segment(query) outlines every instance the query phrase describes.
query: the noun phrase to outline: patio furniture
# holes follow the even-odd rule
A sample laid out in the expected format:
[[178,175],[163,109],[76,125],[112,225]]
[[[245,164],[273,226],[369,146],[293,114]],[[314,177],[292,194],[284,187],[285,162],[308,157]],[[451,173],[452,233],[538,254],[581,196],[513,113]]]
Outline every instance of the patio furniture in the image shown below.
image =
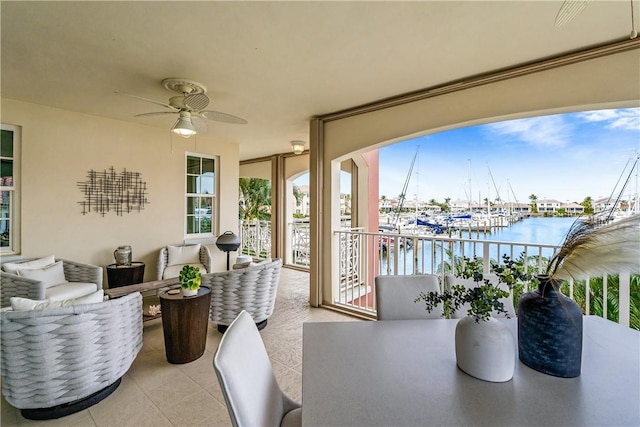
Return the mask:
[[107,276],[108,282],[107,284],[109,288],[113,288],[142,283],[144,280],[145,263],[138,261],[127,265],[111,264],[107,265]]
[[2,264],[0,271],[0,307],[6,307],[10,305],[10,297],[20,297],[38,300],[62,300],[90,294],[102,288],[103,278],[103,267],[66,260],[56,259],[51,256],[37,259],[31,258]]
[[0,314],[0,324],[2,332],[0,339],[0,358],[2,370],[2,392],[8,403],[21,410],[23,417],[30,419],[50,419],[72,414],[93,405],[106,397],[118,387],[121,377],[126,373],[142,346],[142,297],[138,292],[121,298],[97,303],[23,311],[3,310]]
[[201,285],[211,288],[211,305],[209,315],[210,321],[217,323],[219,332],[224,333],[228,325],[244,310],[251,316],[259,329],[263,329],[267,324],[267,320],[273,313],[282,264],[282,259],[276,259],[269,261],[267,260],[244,268],[215,273],[203,274],[201,278]]
[[[596,316],[585,316],[582,375],[575,379],[560,378],[538,372],[517,361],[512,381],[501,383],[486,382],[467,375],[456,366],[454,336],[458,319],[413,320],[388,322],[339,322],[305,323],[303,329],[302,400],[304,404],[302,417],[304,426],[417,426],[436,425],[459,426],[485,425],[498,426],[605,426],[640,425],[640,366],[637,361],[640,350],[640,332]],[[515,337],[517,333],[517,319],[496,319],[508,326]]]
[[180,271],[184,265],[191,265],[199,267],[201,273],[211,272],[211,256],[209,250],[206,246],[198,244],[185,244],[181,245],[171,245],[161,248],[158,255],[157,264],[157,280],[163,280],[178,277]]
[[376,311],[378,320],[400,320],[423,319],[433,319],[442,317],[442,308],[428,312],[422,302],[414,302],[421,292],[427,293],[432,292],[440,293],[440,289],[437,276],[430,274],[424,275],[384,275],[375,277],[375,290],[377,309]]
[[178,364],[188,363],[201,357],[205,351],[208,325],[208,316],[211,293],[206,287],[200,287],[196,296],[183,297],[181,293],[173,294],[166,292],[161,293],[159,297],[160,303],[166,356],[169,363]]
[[[482,282],[474,282],[473,278],[461,278],[448,274],[445,277],[445,289],[451,290],[453,285],[461,285],[468,289],[483,285],[484,285],[484,280],[489,280],[491,284],[510,293],[508,286],[504,283],[499,282],[497,274],[484,274]],[[509,317],[513,317],[517,315],[514,306],[512,296],[503,298],[500,298],[500,302],[502,302],[506,313]],[[469,304],[464,304],[452,314],[451,318],[462,318],[467,316],[467,312],[469,308]],[[493,317],[508,317],[503,313],[499,313],[494,310],[491,315]]]
[[252,318],[246,311],[242,310],[235,320],[230,325],[221,340],[213,360],[213,365],[220,384],[233,426],[301,426],[301,405],[288,397],[280,388],[274,375],[272,366],[263,342]]

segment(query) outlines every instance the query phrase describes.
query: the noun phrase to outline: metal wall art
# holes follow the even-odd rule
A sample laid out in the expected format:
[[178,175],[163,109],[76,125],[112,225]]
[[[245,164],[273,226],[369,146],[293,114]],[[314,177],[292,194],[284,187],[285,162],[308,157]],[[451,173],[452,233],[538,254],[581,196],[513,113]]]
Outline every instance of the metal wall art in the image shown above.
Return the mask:
[[120,173],[116,173],[112,167],[102,172],[91,170],[87,173],[87,180],[76,183],[84,195],[84,201],[77,202],[82,206],[82,214],[84,215],[92,211],[104,215],[109,212],[115,212],[118,216],[135,211],[140,212],[148,202],[146,181],[142,181],[140,172],[130,172],[125,169]]

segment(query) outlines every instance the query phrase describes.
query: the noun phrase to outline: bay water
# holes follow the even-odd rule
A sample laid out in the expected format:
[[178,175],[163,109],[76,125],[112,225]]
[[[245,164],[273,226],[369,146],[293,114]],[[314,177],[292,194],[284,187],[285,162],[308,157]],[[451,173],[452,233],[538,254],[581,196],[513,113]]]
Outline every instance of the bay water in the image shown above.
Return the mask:
[[497,227],[493,229],[491,233],[464,232],[462,237],[483,240],[539,244],[546,245],[560,245],[563,241],[572,224],[576,221],[576,217],[531,217],[519,221],[506,227]]
[[[470,258],[476,250],[480,250],[479,256],[482,256],[481,248],[483,241],[514,243],[513,246],[505,244],[500,245],[491,244],[489,248],[489,257],[494,260],[501,260],[503,255],[508,255],[515,259],[526,249],[529,256],[538,255],[545,257],[551,257],[554,251],[549,247],[540,249],[540,252],[528,245],[540,245],[557,246],[561,245],[567,233],[575,221],[576,217],[558,218],[532,217],[523,219],[506,227],[494,227],[491,233],[484,233],[475,231],[458,233],[450,237],[465,239],[470,239],[463,243],[457,242],[450,247],[454,255],[459,256],[464,254]],[[447,259],[444,247],[439,243],[421,239],[416,247],[398,251],[398,274],[412,274],[414,268],[423,273],[438,271],[439,265]],[[395,254],[392,250],[390,254],[382,254],[380,261],[381,270],[391,275],[395,264],[394,258]]]

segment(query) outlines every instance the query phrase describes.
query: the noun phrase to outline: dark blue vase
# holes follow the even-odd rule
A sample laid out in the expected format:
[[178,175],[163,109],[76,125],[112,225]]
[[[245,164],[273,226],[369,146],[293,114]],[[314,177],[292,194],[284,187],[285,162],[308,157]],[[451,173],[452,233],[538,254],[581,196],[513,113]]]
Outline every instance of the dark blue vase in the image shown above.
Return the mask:
[[526,293],[521,296],[518,306],[518,348],[520,361],[534,370],[558,377],[571,378],[579,376],[581,372],[583,321],[583,317],[580,307],[572,300],[556,290],[556,283],[548,276],[538,276],[539,284],[538,290]]

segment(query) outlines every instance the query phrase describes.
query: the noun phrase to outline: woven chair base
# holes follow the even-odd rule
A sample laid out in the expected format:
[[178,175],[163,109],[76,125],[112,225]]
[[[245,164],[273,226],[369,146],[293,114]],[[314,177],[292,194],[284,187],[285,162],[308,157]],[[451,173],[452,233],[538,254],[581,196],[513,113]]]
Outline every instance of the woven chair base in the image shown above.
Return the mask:
[[43,420],[56,419],[73,414],[88,408],[98,403],[107,397],[117,389],[121,382],[121,378],[118,378],[114,383],[93,394],[82,399],[48,408],[21,409],[21,413],[24,418],[32,420]]
[[[223,334],[227,331],[228,325],[217,324],[217,329],[219,333]],[[266,319],[261,322],[256,323],[256,326],[258,330],[260,330],[264,329],[267,325],[267,320],[269,319]]]

